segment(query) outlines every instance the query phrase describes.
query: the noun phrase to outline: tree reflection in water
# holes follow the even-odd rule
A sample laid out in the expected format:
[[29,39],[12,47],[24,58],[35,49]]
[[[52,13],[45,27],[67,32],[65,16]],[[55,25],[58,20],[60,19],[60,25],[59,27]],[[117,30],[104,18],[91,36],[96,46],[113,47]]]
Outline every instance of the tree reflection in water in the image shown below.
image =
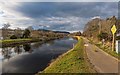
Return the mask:
[[14,48],[14,52],[18,54],[21,54],[22,53],[22,49],[21,48],[22,46],[17,46],[15,47]]
[[30,44],[27,44],[23,45],[23,47],[26,53],[27,52],[32,53],[31,46]]
[[31,44],[24,44],[26,45],[21,45],[13,47],[2,48],[2,55],[4,58],[2,59],[10,59],[10,58],[15,56],[19,54],[21,54],[27,52],[32,53]]
[[11,52],[12,54],[11,49],[12,48],[6,48],[2,49],[2,54],[4,58],[9,59],[11,56]]

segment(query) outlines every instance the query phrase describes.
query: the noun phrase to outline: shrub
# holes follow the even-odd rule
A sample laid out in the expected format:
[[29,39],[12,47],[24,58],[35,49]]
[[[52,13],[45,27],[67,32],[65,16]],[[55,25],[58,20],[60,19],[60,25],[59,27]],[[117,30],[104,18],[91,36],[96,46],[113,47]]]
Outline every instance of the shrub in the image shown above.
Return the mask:
[[108,34],[104,32],[102,32],[99,34],[98,35],[99,40],[106,39],[104,40],[108,40]]
[[16,39],[18,38],[14,35],[10,36],[10,39]]

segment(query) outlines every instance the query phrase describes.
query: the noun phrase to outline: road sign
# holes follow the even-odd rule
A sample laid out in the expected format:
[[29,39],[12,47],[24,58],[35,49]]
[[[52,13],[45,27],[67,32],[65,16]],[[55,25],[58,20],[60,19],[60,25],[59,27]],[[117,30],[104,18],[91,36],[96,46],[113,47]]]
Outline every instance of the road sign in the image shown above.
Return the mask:
[[112,34],[116,34],[115,33],[117,29],[115,25],[113,25],[112,29],[111,27]]
[[113,52],[115,49],[115,34],[117,30],[116,26],[114,24],[113,27],[111,29],[113,36],[112,49]]

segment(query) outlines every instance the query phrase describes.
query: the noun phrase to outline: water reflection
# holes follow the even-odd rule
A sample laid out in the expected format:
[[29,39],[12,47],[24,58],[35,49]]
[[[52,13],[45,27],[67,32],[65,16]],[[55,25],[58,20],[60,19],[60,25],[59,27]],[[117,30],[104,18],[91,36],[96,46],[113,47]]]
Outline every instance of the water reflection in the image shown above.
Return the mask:
[[26,44],[24,45],[23,45],[12,47],[3,48],[2,51],[2,55],[4,59],[10,59],[10,58],[15,56],[16,55],[27,52],[30,53],[32,53],[31,44]]
[[[36,72],[41,71],[45,69],[52,60],[57,58],[60,55],[73,47],[73,43],[75,44],[77,41],[71,38],[72,39],[66,38],[62,38],[64,39],[60,39],[48,42],[43,44],[39,42],[35,43],[28,44],[12,47],[3,48],[2,51],[3,61],[2,66],[3,64],[2,71],[4,73],[38,73]],[[4,60],[7,59],[9,60]]]
[[12,48],[6,48],[2,49],[2,54],[5,59],[9,59],[11,56],[11,52],[12,54],[11,49]]
[[27,52],[32,53],[33,49],[32,51],[31,46],[30,44],[27,44],[23,45],[23,47],[26,53]]
[[22,48],[21,50],[22,46],[18,46],[14,47],[14,50],[13,51],[18,54],[22,53]]

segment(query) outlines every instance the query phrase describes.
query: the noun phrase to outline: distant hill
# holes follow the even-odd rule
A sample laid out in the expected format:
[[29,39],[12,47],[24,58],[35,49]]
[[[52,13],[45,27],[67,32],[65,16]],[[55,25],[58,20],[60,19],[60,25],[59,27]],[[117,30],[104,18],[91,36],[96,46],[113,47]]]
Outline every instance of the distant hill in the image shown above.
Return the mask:
[[38,31],[49,32],[59,33],[63,33],[70,34],[69,32],[63,31],[55,31],[44,29],[38,29]]
[[42,31],[49,32],[52,30],[41,29],[38,29],[38,31]]
[[[111,17],[106,19],[102,19],[98,18],[93,19],[87,23],[84,29],[83,34],[88,37],[98,38],[97,37],[99,33],[100,35],[100,32],[103,32],[108,34],[110,38],[111,36],[112,38],[111,28],[113,25],[117,25],[116,26],[119,31],[120,27],[120,20],[119,20],[114,16]],[[118,31],[117,32],[118,34]]]
[[61,31],[53,31],[53,32],[58,33],[62,33],[71,34],[69,32]]

